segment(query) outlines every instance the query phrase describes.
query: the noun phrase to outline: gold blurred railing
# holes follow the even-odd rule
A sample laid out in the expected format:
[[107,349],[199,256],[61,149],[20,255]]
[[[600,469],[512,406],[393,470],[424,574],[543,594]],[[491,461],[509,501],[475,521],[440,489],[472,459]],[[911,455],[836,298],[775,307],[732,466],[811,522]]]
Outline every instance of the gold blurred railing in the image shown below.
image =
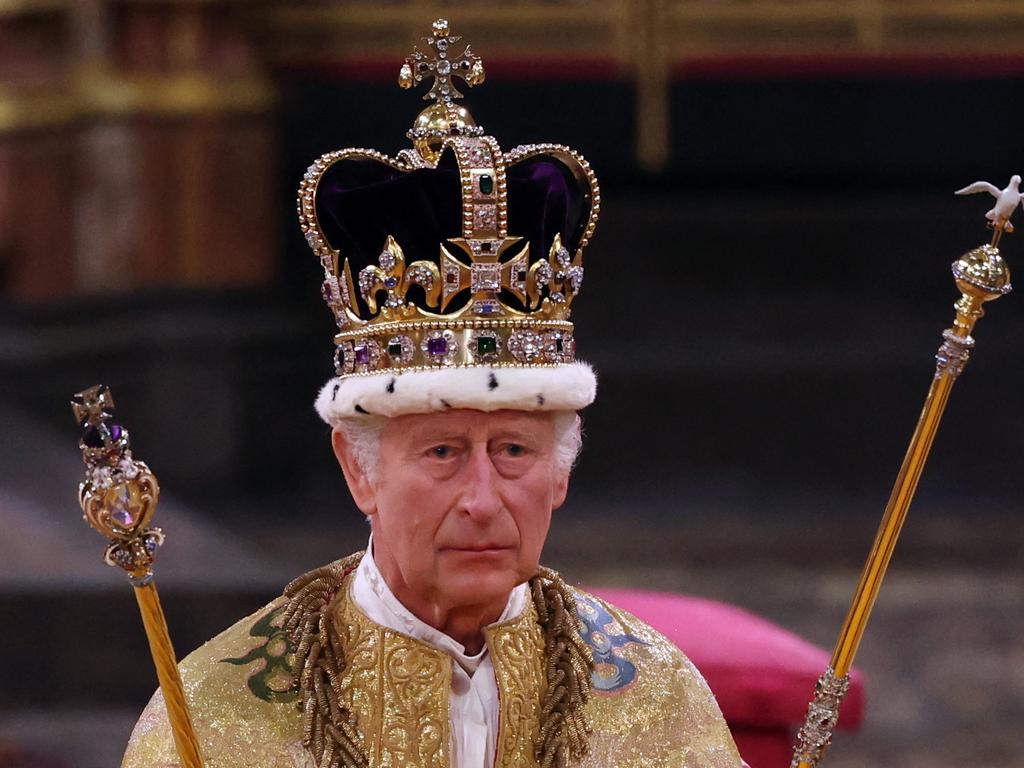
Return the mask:
[[275,59],[293,62],[399,61],[429,18],[446,15],[489,61],[529,61],[532,73],[548,64],[552,75],[571,60],[591,62],[605,73],[633,83],[636,91],[637,163],[646,170],[661,170],[669,160],[669,91],[674,75],[696,64],[698,72],[742,57],[748,74],[757,74],[759,59],[777,57],[846,57],[853,67],[857,57],[895,59],[897,72],[900,57],[914,57],[912,65],[921,68],[924,59],[1021,57],[1024,50],[1024,3],[1019,0],[604,0],[600,2],[483,1],[458,5],[434,0],[407,0],[384,5],[340,0],[335,2],[274,4],[258,12],[262,34],[261,47]]
[[[668,91],[674,72],[685,73],[687,64],[776,56],[927,56],[939,59],[958,56],[1017,57],[1024,55],[1024,3],[1019,0],[603,0],[592,2],[527,0],[466,2],[458,6],[436,0],[398,0],[384,4],[358,0],[234,3],[217,0],[83,0],[0,0],[0,26],[12,16],[64,14],[73,34],[84,27],[74,19],[85,8],[112,8],[237,6],[224,23],[239,24],[258,38],[260,48],[271,60],[335,62],[398,61],[422,31],[425,19],[451,14],[458,27],[489,60],[529,61],[534,72],[549,66],[552,75],[572,61],[598,63],[603,74],[634,82],[637,94],[638,158],[644,167],[658,168],[668,159]],[[233,81],[209,78],[202,71],[133,78],[93,65],[79,68],[79,76],[42,90],[14,88],[0,76],[0,132],[71,119],[84,112],[143,112],[168,115],[216,110],[264,110],[274,101],[265,81],[250,78]]]

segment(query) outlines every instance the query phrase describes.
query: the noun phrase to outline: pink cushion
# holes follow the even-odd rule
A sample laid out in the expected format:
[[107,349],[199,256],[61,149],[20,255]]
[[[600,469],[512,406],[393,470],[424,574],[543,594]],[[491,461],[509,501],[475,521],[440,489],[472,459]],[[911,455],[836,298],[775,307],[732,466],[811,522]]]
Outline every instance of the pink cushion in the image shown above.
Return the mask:
[[[830,663],[829,654],[781,627],[734,606],[701,598],[649,591],[606,588],[587,589],[593,593],[636,616],[660,632],[687,654],[704,676],[715,695],[730,727],[768,728],[782,726],[791,728],[803,723],[816,680]],[[862,675],[855,669],[851,675],[851,686],[842,706],[839,728],[858,728],[863,718],[864,690]]]

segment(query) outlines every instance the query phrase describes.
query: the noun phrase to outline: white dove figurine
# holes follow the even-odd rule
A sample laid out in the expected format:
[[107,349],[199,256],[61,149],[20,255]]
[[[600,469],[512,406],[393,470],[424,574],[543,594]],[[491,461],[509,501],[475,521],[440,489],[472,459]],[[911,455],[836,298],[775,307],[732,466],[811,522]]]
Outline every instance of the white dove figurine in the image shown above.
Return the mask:
[[996,204],[985,215],[995,229],[1013,232],[1014,228],[1009,220],[1021,201],[1021,194],[1019,187],[1022,180],[1020,175],[1014,174],[1006,188],[1001,190],[991,183],[983,181],[978,181],[954,192],[958,195],[986,192],[996,198]]

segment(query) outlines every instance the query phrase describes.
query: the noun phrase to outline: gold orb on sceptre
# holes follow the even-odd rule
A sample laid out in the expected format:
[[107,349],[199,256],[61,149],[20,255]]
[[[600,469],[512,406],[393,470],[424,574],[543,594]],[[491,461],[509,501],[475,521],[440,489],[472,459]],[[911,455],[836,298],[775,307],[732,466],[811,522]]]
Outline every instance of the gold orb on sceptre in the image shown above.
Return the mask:
[[975,297],[983,301],[989,301],[1007,293],[1012,289],[1009,268],[1001,256],[998,248],[986,244],[967,252],[952,264],[952,271],[958,288],[961,292]]
[[998,248],[990,244],[985,244],[969,251],[952,263],[952,271],[958,290],[962,293],[961,297],[954,305],[958,315],[954,327],[958,329],[963,336],[968,336],[974,322],[983,315],[982,305],[1012,291],[1009,268],[1001,256]]

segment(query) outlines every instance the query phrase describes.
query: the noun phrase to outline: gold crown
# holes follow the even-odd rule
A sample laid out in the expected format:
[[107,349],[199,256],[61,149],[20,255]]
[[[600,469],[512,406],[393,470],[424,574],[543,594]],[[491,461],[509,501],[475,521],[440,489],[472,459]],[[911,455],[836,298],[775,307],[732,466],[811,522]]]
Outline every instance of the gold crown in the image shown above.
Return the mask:
[[[598,181],[586,160],[572,149],[558,144],[524,145],[505,153],[454,100],[462,96],[453,83],[456,76],[471,87],[484,81],[483,63],[468,47],[456,55],[452,46],[461,38],[450,34],[447,20],[437,20],[425,41],[430,53],[415,48],[400,70],[399,83],[405,89],[433,77],[432,87],[424,97],[435,101],[420,114],[407,135],[415,145],[392,158],[374,150],[350,148],[326,154],[311,164],[299,187],[298,210],[301,228],[326,272],[322,294],[338,322],[335,359],[337,376],[468,366],[552,366],[575,361],[575,345],[569,309],[583,282],[582,254],[596,226],[600,205]],[[509,174],[536,162],[544,162],[549,182],[524,177],[516,189],[525,199],[546,183],[570,196],[561,227],[529,220],[522,226],[532,232],[509,233]],[[418,235],[435,227],[416,227],[417,209],[393,210],[406,202],[390,204],[388,211],[372,207],[388,187],[415,182],[425,185],[416,199],[452,212],[453,231],[440,233],[408,264],[409,245],[393,232],[397,225]],[[453,181],[451,201],[441,200],[445,167]],[[383,235],[366,255],[375,230]],[[531,241],[543,256],[531,259]],[[347,228],[335,220],[354,217]]]

